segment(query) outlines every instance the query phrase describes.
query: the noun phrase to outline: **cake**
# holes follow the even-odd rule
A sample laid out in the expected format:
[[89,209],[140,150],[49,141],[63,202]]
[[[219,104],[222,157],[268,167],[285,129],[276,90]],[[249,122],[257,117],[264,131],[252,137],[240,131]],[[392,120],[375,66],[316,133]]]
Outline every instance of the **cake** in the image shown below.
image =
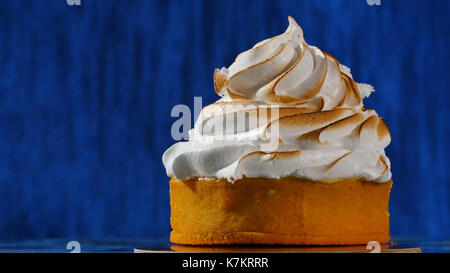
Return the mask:
[[189,133],[189,141],[176,143],[163,154],[163,162],[170,180],[171,242],[187,245],[273,244],[280,245],[357,245],[375,241],[382,243],[390,241],[388,202],[392,184],[389,160],[384,151],[391,139],[387,126],[374,110],[364,109],[363,100],[374,91],[372,85],[355,83],[348,67],[342,65],[328,53],[306,43],[302,30],[293,18],[289,17],[289,26],[284,33],[256,44],[253,48],[238,55],[231,67],[214,70],[214,89],[221,98],[216,102],[203,108],[193,128]]

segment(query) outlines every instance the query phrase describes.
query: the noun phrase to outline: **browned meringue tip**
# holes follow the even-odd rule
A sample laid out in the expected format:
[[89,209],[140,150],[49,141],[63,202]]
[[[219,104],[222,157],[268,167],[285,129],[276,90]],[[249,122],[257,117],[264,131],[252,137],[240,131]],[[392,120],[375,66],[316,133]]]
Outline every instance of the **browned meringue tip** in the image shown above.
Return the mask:
[[323,131],[340,129],[345,127],[358,124],[365,120],[363,115],[359,113],[356,113],[352,115],[341,119],[323,128]]
[[377,129],[377,132],[379,140],[381,140],[388,137],[390,138],[390,133],[386,124],[383,118],[380,118],[379,121]]
[[225,74],[220,73],[219,69],[216,68],[213,75],[214,83],[214,88],[216,93],[220,95],[221,90],[227,86],[227,78]]
[[[233,94],[233,96],[244,97],[240,94],[242,90],[234,90],[232,91],[233,80],[239,79],[242,75],[247,72],[252,70],[258,67],[260,67],[272,61],[280,55],[288,46],[291,42],[291,40],[288,40],[276,53],[266,59],[239,71],[233,75],[228,79],[226,84],[228,92],[230,96],[230,98]],[[265,78],[266,81],[270,81],[277,77],[278,76],[270,78]],[[255,49],[253,48],[248,51]],[[235,93],[238,92],[238,94]],[[262,44],[261,47],[263,46]]]
[[321,144],[322,144],[320,140],[320,134],[322,130],[322,128],[321,128],[314,130],[310,132],[303,134],[300,135],[297,139],[297,140],[302,141],[310,141],[315,142]]
[[357,103],[354,103],[358,105],[362,103],[362,99],[358,88],[354,80],[344,73],[340,72],[341,78],[343,80],[346,85],[346,91],[345,98],[339,103],[342,104],[352,99]]
[[353,109],[345,108],[339,108],[335,109],[317,112],[303,113],[298,114],[285,117],[278,119],[280,120],[280,124],[285,125],[297,126],[300,125],[320,125],[338,120],[344,118],[348,114],[354,113]]
[[348,153],[347,153],[344,155],[340,157],[334,161],[327,167],[327,171],[331,170],[331,167],[332,169],[334,165],[335,166],[338,162],[351,154],[351,152],[350,152]]
[[384,175],[388,170],[389,172],[389,167],[387,163],[382,155],[380,155],[379,159],[384,166],[385,166],[385,170],[383,171],[381,175]]
[[375,115],[373,115],[368,118],[361,124],[357,133],[359,137],[361,137],[361,133],[365,130],[374,130],[378,124],[378,117]]
[[275,152],[268,152],[270,153],[259,151],[253,152],[246,155],[242,157],[239,161],[239,163],[243,161],[244,159],[249,158],[255,156],[257,156],[261,158],[265,156],[271,156],[267,159],[269,160],[273,160],[288,159],[296,157],[300,155],[301,151],[299,150],[295,150],[295,151]]
[[292,16],[288,16],[288,19],[289,25],[293,26],[299,29],[301,29],[297,22],[296,21]]

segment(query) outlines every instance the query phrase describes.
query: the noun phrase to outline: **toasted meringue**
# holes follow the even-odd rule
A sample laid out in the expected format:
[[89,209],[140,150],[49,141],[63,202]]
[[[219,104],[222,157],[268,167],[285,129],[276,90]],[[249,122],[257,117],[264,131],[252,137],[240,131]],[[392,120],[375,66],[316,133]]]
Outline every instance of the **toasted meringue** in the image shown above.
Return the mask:
[[[357,178],[369,181],[386,182],[391,179],[390,162],[384,150],[390,142],[390,135],[386,125],[374,110],[366,110],[363,105],[363,99],[369,96],[374,90],[370,85],[356,83],[353,79],[350,69],[338,62],[335,58],[316,47],[308,45],[303,36],[303,31],[293,18],[289,17],[289,26],[283,34],[263,41],[238,56],[233,64],[228,68],[216,69],[214,73],[214,89],[223,99],[203,109],[190,135],[190,141],[176,143],[163,154],[163,162],[168,175],[180,179],[199,177],[225,178],[231,181],[245,177],[279,178],[291,176],[318,181],[329,182],[339,178]],[[228,128],[224,131],[215,130],[217,124],[232,122],[240,112],[248,119],[244,126]],[[268,152],[261,148],[268,141],[268,136],[274,127],[278,132],[277,138],[278,144],[276,150]],[[273,106],[277,106],[277,115],[272,114]]]

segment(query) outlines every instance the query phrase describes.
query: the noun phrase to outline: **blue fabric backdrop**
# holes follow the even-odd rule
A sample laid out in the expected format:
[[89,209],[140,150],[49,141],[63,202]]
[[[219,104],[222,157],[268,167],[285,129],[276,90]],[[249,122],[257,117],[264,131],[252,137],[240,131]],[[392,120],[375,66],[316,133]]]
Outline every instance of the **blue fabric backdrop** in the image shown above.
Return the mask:
[[351,67],[355,80],[373,84],[378,91],[365,101],[368,108],[374,108],[385,118],[392,135],[392,143],[386,151],[392,162],[394,184],[390,206],[391,216],[391,235],[400,237],[450,238],[449,201],[450,120],[449,95],[450,1],[381,0],[381,6],[369,6],[365,0],[291,1],[134,1],[81,0],[81,6],[68,6],[65,0],[0,1],[0,238],[74,237],[79,238],[167,236],[170,229],[168,183],[161,160],[163,151],[175,142],[170,137],[170,128],[175,119],[170,117],[171,106],[182,103],[193,107],[193,96],[202,96],[204,104],[212,103],[218,98],[213,89],[212,74],[214,68],[230,65],[236,55],[262,39],[282,33],[287,25],[287,16],[292,15],[304,29],[307,41],[334,55],[343,63]]

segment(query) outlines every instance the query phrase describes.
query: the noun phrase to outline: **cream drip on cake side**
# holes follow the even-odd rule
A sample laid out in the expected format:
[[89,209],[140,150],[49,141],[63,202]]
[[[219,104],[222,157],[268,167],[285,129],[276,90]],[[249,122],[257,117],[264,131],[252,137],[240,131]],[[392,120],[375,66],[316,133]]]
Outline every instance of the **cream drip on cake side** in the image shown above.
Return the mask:
[[[229,68],[216,69],[214,73],[214,86],[216,91],[222,98],[214,104],[204,107],[194,127],[190,132],[190,141],[176,143],[163,154],[163,162],[168,175],[183,179],[195,177],[207,177],[226,178],[230,181],[244,177],[252,177],[277,178],[291,176],[326,182],[341,178],[358,178],[370,181],[387,182],[391,179],[390,162],[383,150],[390,144],[390,134],[384,121],[372,110],[366,110],[363,106],[362,100],[374,91],[371,85],[354,83],[348,68],[338,63],[335,58],[315,47],[308,45],[303,38],[303,32],[293,18],[289,17],[289,26],[285,33],[258,43],[252,49],[240,54]],[[235,120],[235,115],[244,112],[248,120],[245,126],[229,128],[219,133],[213,127],[223,120]],[[268,152],[261,147],[269,141],[268,135],[273,127],[278,129],[278,140],[277,150]],[[273,105],[277,106],[277,115],[271,113]]]

